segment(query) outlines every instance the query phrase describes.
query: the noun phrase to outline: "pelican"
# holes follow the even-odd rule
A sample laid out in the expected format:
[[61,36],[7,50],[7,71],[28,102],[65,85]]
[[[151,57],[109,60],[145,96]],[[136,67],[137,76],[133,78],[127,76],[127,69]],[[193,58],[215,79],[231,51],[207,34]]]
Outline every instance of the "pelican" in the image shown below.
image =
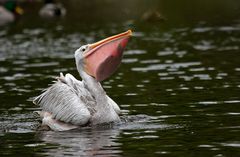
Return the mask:
[[39,105],[42,109],[42,111],[36,111],[42,119],[42,126],[46,126],[55,131],[63,131],[73,129],[78,127],[98,125],[99,124],[113,122],[119,122],[120,120],[119,114],[121,113],[119,106],[107,95],[100,83],[100,81],[104,80],[114,73],[121,62],[123,51],[126,46],[129,39],[132,34],[131,30],[112,36],[95,43],[84,45],[75,51],[75,60],[76,66],[82,81],[77,80],[73,75],[67,74],[64,76],[61,72],[56,82],[48,88],[40,95],[36,97],[33,101],[34,104]]

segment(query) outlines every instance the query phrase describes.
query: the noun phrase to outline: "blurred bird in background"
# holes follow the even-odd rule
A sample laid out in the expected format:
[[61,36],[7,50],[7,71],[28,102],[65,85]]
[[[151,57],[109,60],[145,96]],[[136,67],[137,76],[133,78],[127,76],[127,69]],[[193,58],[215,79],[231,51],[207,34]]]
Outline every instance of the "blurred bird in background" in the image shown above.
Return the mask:
[[23,10],[17,3],[16,1],[10,0],[8,1],[0,1],[0,26],[8,24],[14,22],[17,18],[18,16],[22,15],[24,11]]
[[66,10],[61,3],[58,3],[54,0],[44,0],[44,4],[45,2],[44,6],[40,9],[39,14],[41,17],[46,18],[64,17],[66,14]]

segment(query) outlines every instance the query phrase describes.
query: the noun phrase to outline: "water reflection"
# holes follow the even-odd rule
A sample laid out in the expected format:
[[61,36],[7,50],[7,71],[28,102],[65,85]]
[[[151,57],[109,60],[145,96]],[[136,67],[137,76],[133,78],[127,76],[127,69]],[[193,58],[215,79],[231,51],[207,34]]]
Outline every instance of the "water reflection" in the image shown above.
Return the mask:
[[[36,136],[38,140],[43,141],[46,145],[50,144],[53,145],[57,145],[57,148],[55,149],[52,148],[42,154],[49,155],[53,155],[62,156],[66,155],[81,156],[122,156],[123,151],[122,148],[123,144],[121,140],[122,135],[131,135],[131,139],[157,139],[160,137],[156,135],[158,129],[162,130],[180,128],[180,126],[173,125],[159,124],[158,117],[151,117],[144,115],[139,115],[137,116],[129,116],[124,118],[125,120],[130,122],[125,123],[102,126],[98,126],[93,128],[83,128],[70,131],[61,132],[45,131],[41,132],[37,132]],[[32,145],[32,147],[36,147],[40,145]],[[152,121],[151,123],[148,121]],[[144,134],[143,136],[142,131]]]
[[41,132],[36,135],[39,139],[47,143],[58,145],[57,149],[50,149],[45,153],[44,154],[52,156],[64,156],[66,155],[77,156],[121,156],[122,151],[121,150],[121,143],[117,142],[116,138],[117,139],[120,133],[120,130],[116,129],[103,129],[105,130],[97,129],[90,129],[86,130],[81,130],[65,132]]

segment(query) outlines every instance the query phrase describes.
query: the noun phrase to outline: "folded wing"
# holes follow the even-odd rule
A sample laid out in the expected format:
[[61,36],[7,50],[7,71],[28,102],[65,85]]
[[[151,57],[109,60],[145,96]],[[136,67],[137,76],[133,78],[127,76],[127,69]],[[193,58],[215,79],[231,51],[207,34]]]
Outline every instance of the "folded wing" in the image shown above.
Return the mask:
[[51,113],[54,119],[67,123],[70,123],[74,125],[83,125],[87,123],[90,119],[92,114],[93,114],[94,110],[95,101],[90,94],[83,86],[84,86],[81,81],[76,80],[72,75],[68,74],[65,77],[60,75],[60,80],[55,83],[47,89],[40,95],[34,99],[34,103],[40,105],[44,111]]

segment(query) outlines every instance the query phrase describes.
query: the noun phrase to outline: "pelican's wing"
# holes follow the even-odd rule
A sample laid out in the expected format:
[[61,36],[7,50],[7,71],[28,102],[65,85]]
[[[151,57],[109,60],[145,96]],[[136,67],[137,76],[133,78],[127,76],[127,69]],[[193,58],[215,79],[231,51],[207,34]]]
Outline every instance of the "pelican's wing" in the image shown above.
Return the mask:
[[114,111],[119,115],[121,114],[121,110],[117,104],[118,103],[116,103],[108,96],[107,95],[107,100],[108,104],[113,106]]
[[83,125],[87,123],[91,117],[91,112],[93,112],[93,110],[89,110],[89,106],[93,106],[94,102],[91,96],[87,93],[85,89],[80,89],[83,88],[83,87],[80,82],[73,81],[73,84],[69,84],[68,80],[66,78],[66,82],[62,81],[58,81],[51,86],[43,93],[39,96],[34,99],[34,103],[39,105],[42,107],[43,111],[46,111],[51,113],[54,119],[69,123],[76,125]]

